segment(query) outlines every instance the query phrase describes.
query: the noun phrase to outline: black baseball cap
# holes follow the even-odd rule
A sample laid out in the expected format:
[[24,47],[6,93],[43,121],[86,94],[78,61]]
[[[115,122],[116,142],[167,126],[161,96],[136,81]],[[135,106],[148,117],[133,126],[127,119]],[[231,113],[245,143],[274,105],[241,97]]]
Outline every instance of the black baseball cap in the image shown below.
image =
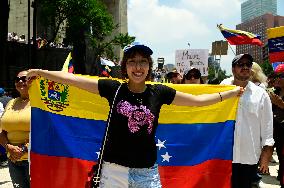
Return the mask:
[[240,54],[236,56],[235,57],[232,61],[232,66],[235,66],[238,62],[240,60],[243,58],[247,58],[248,59],[252,62],[253,62],[253,57],[249,54]]
[[176,71],[171,71],[173,72],[170,72],[166,75],[168,79],[171,79],[181,74]]
[[124,48],[124,50],[123,50],[125,54],[128,53],[129,53],[134,50],[137,49],[135,50],[140,50],[144,51],[147,55],[152,55],[153,53],[153,51],[147,46],[139,42],[134,42]]
[[194,67],[190,67],[190,68],[184,71],[184,76],[187,77],[187,74],[191,73],[195,74],[199,77],[201,77],[201,73],[198,69]]

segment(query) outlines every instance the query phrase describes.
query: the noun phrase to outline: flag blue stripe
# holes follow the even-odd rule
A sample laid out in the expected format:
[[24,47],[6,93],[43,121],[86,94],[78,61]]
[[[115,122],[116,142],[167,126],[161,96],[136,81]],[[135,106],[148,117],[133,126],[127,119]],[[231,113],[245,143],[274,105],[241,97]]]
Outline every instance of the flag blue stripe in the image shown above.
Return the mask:
[[[164,166],[189,166],[198,164],[211,159],[232,160],[232,147],[233,141],[232,134],[234,127],[234,121],[225,121],[227,122],[202,124],[159,124],[156,135],[156,140],[165,141],[165,147],[158,147],[157,160],[158,164]],[[55,114],[32,107],[32,138],[31,150],[37,154],[75,158],[92,161],[96,161],[101,141],[104,134],[105,126],[106,125],[105,121],[92,120]],[[172,156],[169,161],[163,161],[162,156],[167,152]]]
[[282,37],[275,38],[269,39],[268,40],[269,51],[270,53],[273,52],[280,52],[284,51],[284,36]]
[[58,156],[75,158],[92,161],[96,161],[98,156],[96,152],[98,152],[100,147],[101,141],[104,134],[105,128],[105,121],[97,121],[66,116],[59,115],[44,111],[38,108],[32,107],[32,112],[31,137],[32,141],[31,150],[38,154],[53,156]]
[[[228,160],[232,160],[233,133],[235,121],[232,120],[224,122],[219,123],[201,124],[193,124],[189,125],[179,124],[172,125],[166,124],[161,124],[157,130],[156,139],[161,141],[165,143],[164,146],[166,147],[158,147],[158,156],[157,161],[159,165],[164,166],[190,166],[199,164],[205,161],[213,159]],[[167,152],[170,157],[169,162],[162,157]]]

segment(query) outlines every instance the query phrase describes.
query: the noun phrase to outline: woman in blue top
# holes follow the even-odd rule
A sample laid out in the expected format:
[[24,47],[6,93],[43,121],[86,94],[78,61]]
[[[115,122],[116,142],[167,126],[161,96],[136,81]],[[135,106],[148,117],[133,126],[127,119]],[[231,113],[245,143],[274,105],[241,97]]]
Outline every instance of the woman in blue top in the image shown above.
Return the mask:
[[112,113],[108,133],[108,137],[103,155],[103,162],[100,187],[142,187],[153,188],[161,187],[157,166],[155,165],[156,159],[156,145],[154,137],[156,129],[158,125],[159,112],[163,104],[170,104],[186,106],[201,106],[210,105],[232,97],[238,96],[244,91],[239,86],[232,90],[211,94],[207,94],[196,96],[180,92],[166,86],[159,84],[150,85],[145,83],[146,80],[150,80],[153,62],[151,58],[152,50],[148,47],[142,44],[136,42],[124,49],[124,55],[121,64],[121,70],[125,79],[124,83],[109,79],[104,79],[98,80],[85,77],[79,77],[75,75],[58,71],[36,70],[29,70],[27,75],[28,79],[37,76],[42,76],[48,79],[65,84],[69,84],[96,94],[99,94],[108,100],[111,107],[113,103]]

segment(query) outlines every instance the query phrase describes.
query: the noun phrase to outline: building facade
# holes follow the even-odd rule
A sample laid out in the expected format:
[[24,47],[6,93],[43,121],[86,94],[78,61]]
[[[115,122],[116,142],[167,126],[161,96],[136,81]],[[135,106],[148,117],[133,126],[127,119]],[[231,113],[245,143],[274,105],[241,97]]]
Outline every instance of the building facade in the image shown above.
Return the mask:
[[247,0],[247,1],[241,4],[241,21],[244,22],[248,21],[259,16],[269,13],[273,15],[277,15],[277,0]]
[[267,41],[268,43],[267,34],[267,29],[275,27],[284,26],[284,17],[282,16],[275,16],[271,14],[265,14],[263,15],[255,18],[240,24],[236,26],[236,29],[241,30],[242,30],[256,34],[262,37],[261,38],[261,39],[264,44],[264,46],[262,47],[254,45],[237,45],[236,48],[236,53],[239,54],[246,53],[250,53],[254,58],[255,62],[262,64],[264,61],[268,59],[268,54]]
[[[10,33],[15,32],[19,36],[24,34],[27,40],[28,36],[28,2],[27,0],[10,0],[10,10],[8,24],[8,32]],[[127,33],[128,29],[127,18],[127,0],[103,0],[108,10],[111,14],[113,16],[114,22],[118,26],[116,30],[115,30],[113,34],[115,35],[119,33]],[[43,34],[46,30],[48,26],[43,25],[40,19],[40,16],[37,16],[37,33],[38,37],[44,37]],[[30,37],[34,36],[33,35],[33,11],[32,4],[31,2],[30,13]],[[39,8],[37,11],[37,15],[40,15],[40,6],[39,4]],[[63,33],[65,33],[64,30]],[[119,51],[116,52],[119,53]]]

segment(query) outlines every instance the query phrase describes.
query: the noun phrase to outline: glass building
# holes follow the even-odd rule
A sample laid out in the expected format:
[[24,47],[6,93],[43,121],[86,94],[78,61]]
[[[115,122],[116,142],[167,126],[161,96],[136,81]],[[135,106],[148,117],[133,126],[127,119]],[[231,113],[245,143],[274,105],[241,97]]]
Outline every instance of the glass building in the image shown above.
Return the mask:
[[241,4],[241,21],[244,22],[265,14],[268,13],[272,14],[273,15],[277,15],[277,0],[248,0]]

